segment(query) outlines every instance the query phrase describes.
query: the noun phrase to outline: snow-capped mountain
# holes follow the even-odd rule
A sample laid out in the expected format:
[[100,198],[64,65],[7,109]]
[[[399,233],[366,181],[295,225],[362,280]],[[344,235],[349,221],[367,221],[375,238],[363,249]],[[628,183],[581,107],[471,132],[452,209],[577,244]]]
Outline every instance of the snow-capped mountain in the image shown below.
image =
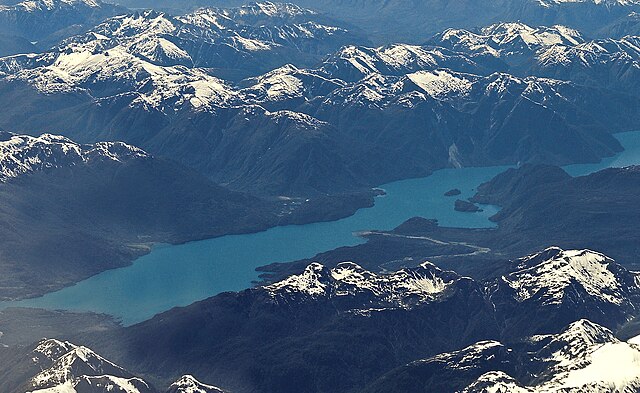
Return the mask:
[[[418,156],[423,157],[420,163],[410,164],[414,168],[425,167],[425,160],[443,161],[448,165],[469,166],[482,161],[487,157],[507,163],[515,152],[523,162],[537,161],[568,162],[586,157],[612,154],[617,142],[601,144],[577,131],[580,128],[569,125],[580,119],[592,124],[601,124],[604,137],[606,122],[601,122],[593,117],[613,113],[585,109],[600,106],[604,101],[593,100],[595,90],[559,80],[535,77],[522,78],[503,73],[497,73],[484,77],[447,70],[419,71],[402,77],[373,74],[355,83],[349,84],[311,102],[303,110],[341,130],[347,130],[350,135],[367,134],[364,144],[376,139],[372,134],[384,135],[384,146],[404,150],[408,139],[412,139],[411,151],[404,155],[406,161]],[[572,149],[560,148],[564,140],[569,140],[582,146],[579,155],[571,153]],[[424,139],[425,133],[435,133],[441,137]],[[551,140],[558,149],[550,149],[545,141]],[[581,113],[578,117],[567,118],[568,113]],[[530,136],[525,145],[522,139],[525,134]],[[474,129],[475,137],[470,137],[470,128]],[[383,145],[375,145],[373,149],[380,149]],[[553,151],[561,152],[562,158]]]
[[390,106],[416,106],[420,101],[427,102],[435,100],[446,102],[455,108],[460,108],[461,112],[474,111],[467,108],[482,104],[483,100],[503,100],[514,96],[520,96],[545,107],[552,107],[570,104],[573,87],[570,83],[552,79],[532,77],[520,78],[504,73],[495,73],[485,77],[443,69],[431,71],[419,71],[401,76],[390,76],[376,73],[368,76],[357,82],[337,89],[326,96],[322,101],[322,105],[342,106],[353,105],[382,108]]
[[546,7],[552,7],[550,6],[566,3],[584,3],[597,5],[608,6],[625,6],[640,5],[640,2],[637,0],[538,0],[540,4]]
[[[0,383],[4,393],[101,393],[107,392],[120,393],[157,393],[165,391],[157,389],[141,378],[135,376],[121,367],[102,357],[89,348],[64,341],[53,339],[43,339],[30,348],[15,348],[16,353],[13,358],[14,365],[2,365],[3,379]],[[167,393],[224,393],[221,389],[201,383],[191,375],[184,375],[168,387]]]
[[293,276],[264,288],[276,302],[288,302],[297,304],[301,302],[331,299],[339,302],[343,299],[349,303],[357,306],[350,311],[362,312],[387,309],[409,309],[425,303],[441,301],[454,292],[456,287],[465,286],[461,282],[471,280],[459,276],[453,272],[446,272],[429,263],[425,263],[414,269],[406,269],[390,274],[377,274],[366,270],[354,263],[344,262],[331,269],[317,263],[310,264],[302,274]]
[[[640,303],[640,275],[629,271],[605,255],[589,250],[563,250],[557,247],[551,247],[540,252],[514,261],[508,273],[490,283],[487,295],[489,300],[494,304],[497,317],[505,321],[505,329],[512,335],[521,335],[528,330],[510,331],[512,321],[527,325],[529,330],[534,333],[548,332],[555,333],[554,329],[565,326],[567,320],[590,318],[608,326],[615,327],[638,314]],[[459,289],[475,285],[472,279],[459,276],[453,272],[443,271],[427,261],[418,267],[387,274],[376,274],[350,262],[344,262],[330,269],[318,263],[310,264],[301,275],[294,275],[264,288],[274,301],[295,304],[330,300],[338,303],[342,301],[354,310],[362,311],[360,304],[365,304],[368,309],[410,309],[421,305],[443,300]],[[526,318],[531,313],[536,318]]]
[[121,162],[129,160],[151,158],[148,154],[138,148],[119,142],[101,142],[91,145],[81,145],[65,137],[51,134],[44,134],[38,137],[14,134],[6,132],[0,132],[0,183],[28,174],[55,168],[61,168],[82,165],[92,165],[95,161],[110,160]]
[[626,36],[619,39],[605,39],[586,42],[573,46],[556,45],[536,53],[535,61],[530,73],[556,78],[573,80],[578,83],[596,85],[626,91],[632,94],[636,94],[640,77],[640,36]]
[[204,384],[200,382],[191,375],[185,375],[179,379],[169,386],[167,393],[224,393],[224,391],[214,386]]
[[[470,279],[440,269],[429,263],[395,272],[373,273],[351,262],[328,266],[313,262],[302,272],[272,284],[235,293],[225,293],[182,308],[170,310],[140,324],[126,328],[121,333],[130,348],[137,348],[122,354],[129,364],[140,364],[140,372],[154,374],[161,369],[172,375],[167,362],[158,361],[163,358],[188,370],[204,380],[213,381],[232,392],[249,390],[286,392],[315,391],[345,391],[355,389],[373,376],[416,357],[418,353],[434,354],[441,351],[435,348],[451,348],[451,342],[469,344],[485,337],[497,338],[491,305],[485,301],[482,286]],[[99,347],[111,350],[111,337],[96,340]],[[203,354],[216,353],[216,356],[193,356],[197,352]]]
[[553,331],[553,326],[562,325],[579,318],[587,318],[601,324],[613,327],[626,321],[632,316],[637,314],[640,303],[640,277],[635,273],[628,271],[609,258],[599,253],[588,250],[579,250],[565,251],[555,246],[539,253],[515,261],[509,273],[496,280],[492,285],[489,296],[496,307],[497,312],[503,316],[509,334],[519,334],[527,332]]
[[[420,46],[400,44],[372,48],[352,45],[344,47],[324,60],[320,68],[325,73],[350,82],[358,81],[372,74],[392,75],[397,76],[424,70],[431,71],[442,68],[447,68],[462,72],[466,72],[480,74],[488,72],[489,68],[472,54],[465,56],[442,47]],[[479,64],[474,60],[479,60]]]
[[429,43],[470,55],[493,57],[497,61],[503,62],[508,71],[517,75],[534,75],[572,81],[587,85],[596,85],[635,93],[640,76],[639,37],[628,35],[618,39],[611,38],[586,41],[578,31],[564,26],[534,27],[519,23],[500,23],[483,28],[477,31],[472,31],[461,29],[450,29],[434,37]]
[[[583,30],[591,35],[599,32],[611,25],[624,20],[627,15],[640,9],[637,0],[517,0],[513,1],[493,0],[479,3],[465,0],[459,0],[443,3],[433,0],[417,2],[378,0],[369,0],[363,3],[359,2],[335,0],[295,0],[296,4],[318,10],[329,15],[346,21],[368,32],[376,42],[383,43],[398,41],[417,43],[424,42],[430,35],[450,27],[463,28],[471,28],[501,21],[521,21],[530,25],[545,24],[565,24],[573,28]],[[184,11],[209,4],[204,0],[121,0],[124,5],[139,7],[157,6]],[[216,4],[227,5],[237,5],[241,1],[235,0],[219,0]]]
[[[458,392],[493,385],[541,392],[548,388],[558,392],[570,385],[585,392],[589,386],[609,386],[610,380],[625,381],[631,386],[637,382],[636,344],[618,341],[611,331],[638,314],[640,283],[636,276],[608,258],[592,251],[548,249],[514,261],[509,273],[492,281],[481,283],[427,263],[393,272],[373,272],[353,263],[311,263],[303,271],[271,284],[235,293],[225,293],[183,308],[173,309],[119,333],[133,350],[125,350],[123,356],[131,364],[141,364],[143,373],[171,375],[170,367],[159,360],[168,359],[210,381],[216,381],[231,390],[285,391],[440,392]],[[629,366],[608,374],[600,369],[611,356],[620,356]],[[291,387],[289,370],[306,377]],[[490,285],[499,282],[509,282],[509,291]],[[95,341],[113,351],[107,337]],[[583,319],[592,316],[601,319],[601,325]],[[516,304],[507,309],[507,296]],[[216,353],[216,356],[195,356],[203,353]],[[558,298],[568,307],[558,307]]]
[[152,393],[151,388],[142,380],[135,377],[120,367],[103,358],[88,348],[54,340],[44,340],[33,350],[37,354],[42,354],[53,362],[49,365],[39,365],[46,367],[30,379],[28,388],[30,392],[36,393],[67,390],[71,392],[80,391],[120,391],[129,393]]
[[288,63],[306,66],[316,62],[323,56],[350,42],[363,40],[358,35],[315,13],[290,4],[272,3],[254,3],[241,7],[228,9],[204,8],[185,15],[175,17],[155,11],[147,11],[124,15],[109,19],[82,35],[68,40],[60,47],[59,51],[68,51],[72,43],[81,44],[85,49],[105,51],[119,46],[128,53],[159,66],[180,65],[213,68],[219,76],[234,78],[257,75]]
[[610,392],[637,391],[640,387],[640,348],[633,339],[626,342],[618,340],[609,330],[587,320],[581,320],[574,323],[561,333],[555,336],[531,337],[533,345],[545,345],[535,353],[534,361],[545,365],[533,383],[520,382],[502,371],[493,371],[483,375],[463,391],[466,393],[496,391],[501,388],[511,392],[561,392],[565,393],[592,392]]
[[106,3],[99,0],[26,0],[12,5],[0,5],[0,34],[24,38],[35,43],[44,49],[71,35],[81,33],[108,17],[126,12],[125,8]]
[[[77,92],[87,92],[97,99],[124,93],[133,93],[132,104],[155,108],[167,101],[178,107],[185,103],[195,107],[207,107],[213,104],[222,105],[230,99],[232,94],[222,81],[197,68],[189,68],[175,63],[188,55],[169,41],[156,35],[176,28],[163,14],[147,12],[139,15],[118,17],[97,28],[95,32],[67,41],[54,51],[39,55],[25,55],[5,59],[3,70],[9,73],[8,80],[24,81],[35,87],[40,92],[46,94]],[[170,59],[169,65],[154,64],[154,61]],[[133,34],[133,42],[119,42],[128,38]],[[105,36],[106,30],[112,31],[112,37]]]
[[[637,314],[639,279],[607,257],[591,251],[551,248],[514,261],[508,273],[496,279],[490,287],[427,263],[393,272],[375,273],[350,262],[331,264],[311,263],[300,273],[277,282],[236,293],[228,292],[182,308],[173,309],[140,324],[121,329],[85,335],[88,345],[104,353],[116,353],[123,364],[136,365],[136,372],[159,376],[169,386],[169,393],[218,393],[223,390],[200,382],[179,370],[189,370],[202,378],[234,391],[293,391],[432,392],[610,392],[633,391],[640,386],[638,338],[621,342],[611,330]],[[131,393],[154,388],[88,349],[62,341],[44,340],[19,359],[14,368],[0,368],[10,381],[29,381],[30,389],[54,387],[92,393],[105,386]],[[507,310],[504,296],[510,296],[518,305]],[[292,387],[290,370],[303,377]],[[585,319],[591,315],[603,320],[602,325]],[[509,290],[495,288],[503,281]],[[558,302],[570,303],[570,307],[558,307]],[[0,359],[6,358],[6,352],[0,351]],[[509,293],[498,299],[501,290]]]
[[503,392],[526,393],[551,392],[576,393],[581,392],[611,392],[636,391],[640,386],[640,348],[633,339],[626,342],[618,340],[609,329],[583,319],[573,323],[557,334],[530,337],[521,342],[506,344],[498,342],[480,342],[459,351],[446,353],[414,362],[392,371],[364,390],[369,393],[389,391],[400,387],[404,391],[425,392],[429,391],[475,393]]
[[339,79],[328,77],[322,72],[309,69],[301,69],[289,64],[257,77],[247,79],[241,83],[246,86],[241,92],[246,99],[259,103],[269,109],[276,107],[284,108],[299,105],[318,96],[325,96],[336,89],[344,86],[345,82]]
[[221,80],[210,75],[204,70],[187,68],[182,66],[156,66],[129,53],[121,48],[116,47],[106,52],[94,54],[85,50],[69,53],[61,53],[48,64],[43,64],[33,69],[23,69],[7,77],[7,81],[23,81],[33,86],[41,93],[49,95],[71,93],[89,93],[93,98],[100,99],[128,92],[131,99],[131,105],[162,110],[169,105],[176,109],[186,105],[192,108],[209,108],[213,105],[218,106],[227,106],[234,96],[233,91]]
[[532,27],[522,23],[498,23],[483,28],[476,32],[463,29],[448,29],[434,37],[430,42],[436,45],[460,52],[490,55],[508,61],[513,57],[531,55],[542,48],[558,45],[576,45],[585,41],[580,33],[567,27],[558,25],[550,27]]
[[[597,160],[620,150],[611,130],[636,129],[640,122],[636,109],[639,100],[617,92],[549,78],[493,72],[509,66],[498,56],[431,46],[393,45],[375,48],[355,45],[345,46],[313,68],[304,68],[278,51],[282,49],[309,54],[290,27],[318,14],[295,6],[261,3],[229,10],[211,8],[176,17],[150,10],[111,18],[85,34],[72,37],[49,52],[0,58],[0,103],[9,108],[0,114],[0,126],[20,125],[19,132],[59,131],[75,139],[86,141],[117,139],[139,146],[155,155],[168,156],[236,189],[268,195],[302,196],[342,192],[408,177],[426,176],[433,170],[449,166],[490,165],[541,161],[558,164]],[[577,33],[560,27],[531,31],[525,25],[495,25],[484,34],[506,44],[526,39],[530,42],[579,42]],[[249,58],[260,63],[250,74],[258,75],[235,82],[219,78],[221,65],[207,62],[230,61],[232,70],[250,63]],[[246,44],[250,39],[252,48],[237,46],[238,38]],[[51,108],[46,115],[35,110],[41,107]],[[257,52],[272,60],[258,60]],[[273,30],[263,37],[264,28]],[[633,40],[625,46],[631,51]],[[406,159],[395,160],[398,153]]]
[[[0,73],[7,73],[7,81],[24,81],[44,94],[67,93],[87,93],[97,99],[125,93],[133,94],[132,105],[151,107],[162,111],[166,106],[179,107],[186,104],[194,108],[207,108],[231,105],[235,98],[234,92],[224,81],[212,76],[212,72],[229,76],[224,69],[245,75],[256,75],[287,62],[307,63],[303,58],[322,55],[339,47],[347,37],[347,31],[337,27],[321,25],[311,21],[303,26],[294,22],[301,17],[315,18],[314,13],[287,4],[258,3],[253,5],[230,10],[202,9],[188,15],[173,17],[153,11],[124,15],[109,19],[88,32],[65,41],[51,51],[38,55],[33,54],[10,57],[1,60]],[[264,24],[254,26],[247,22],[258,17]]]
[[534,297],[544,305],[560,304],[567,298],[575,298],[566,292],[572,289],[572,284],[578,284],[587,294],[589,298],[597,297],[606,303],[621,305],[630,303],[629,298],[636,295],[637,288],[636,275],[628,273],[628,277],[617,277],[620,271],[615,265],[614,261],[604,255],[588,250],[580,250],[564,251],[558,248],[550,248],[540,253],[526,257],[516,262],[513,272],[502,277],[502,282],[513,290],[518,302],[524,302]]

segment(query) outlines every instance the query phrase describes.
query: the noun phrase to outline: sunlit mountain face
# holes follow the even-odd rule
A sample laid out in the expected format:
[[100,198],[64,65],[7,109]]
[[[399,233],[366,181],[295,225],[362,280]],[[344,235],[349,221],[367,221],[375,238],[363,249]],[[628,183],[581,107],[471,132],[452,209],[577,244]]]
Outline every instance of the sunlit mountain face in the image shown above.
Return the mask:
[[0,0],[0,391],[10,393],[184,393],[563,392],[631,392],[640,391],[640,125],[640,1],[401,1],[397,0],[256,2],[240,0],[115,1],[85,0]]

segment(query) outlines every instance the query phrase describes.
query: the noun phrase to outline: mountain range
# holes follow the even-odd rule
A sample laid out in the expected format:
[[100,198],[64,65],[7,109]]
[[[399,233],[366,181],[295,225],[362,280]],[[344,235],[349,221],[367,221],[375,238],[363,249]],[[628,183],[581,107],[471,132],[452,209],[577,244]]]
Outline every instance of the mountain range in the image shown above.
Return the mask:
[[[589,250],[564,250],[554,247],[514,261],[505,274],[483,281],[477,281],[427,263],[393,272],[375,273],[352,263],[341,263],[331,268],[318,263],[309,264],[303,272],[272,284],[236,293],[225,293],[189,306],[168,311],[140,324],[97,336],[85,335],[84,340],[122,363],[168,382],[184,372],[192,372],[232,392],[289,391],[358,391],[380,379],[387,380],[387,373],[411,361],[466,347],[480,340],[506,340],[511,343],[535,334],[560,334],[567,325],[584,318],[612,329],[618,328],[637,315],[640,304],[640,278],[606,256]],[[411,391],[403,381],[374,391]],[[480,365],[476,379],[495,365]],[[442,385],[455,386],[449,378],[437,378]],[[426,392],[436,388],[417,380]],[[526,362],[526,371],[535,374],[537,369]]]
[[[293,3],[321,11],[331,16],[342,19],[368,32],[375,41],[382,44],[397,41],[402,41],[418,44],[427,40],[430,35],[450,27],[472,28],[502,21],[519,21],[534,25],[547,25],[562,24],[585,31],[594,36],[610,36],[615,33],[623,35],[637,26],[637,15],[640,5],[636,0],[614,0],[610,1],[592,0],[569,1],[561,0],[519,0],[515,1],[493,0],[481,3],[465,0],[459,0],[443,2],[433,1],[397,1],[375,0],[353,1],[329,0],[294,0]],[[242,4],[243,0],[182,0],[176,1],[120,0],[116,2],[131,7],[154,7],[179,12],[212,5],[227,7]]]
[[618,39],[608,38],[593,40],[585,39],[579,31],[558,25],[549,27],[534,27],[519,23],[500,23],[474,31],[459,29],[449,29],[431,39],[430,43],[470,55],[483,56],[495,58],[497,62],[505,62],[505,69],[517,75],[532,75],[573,81],[579,84],[605,87],[634,94],[638,91],[636,83],[640,69],[638,62],[640,54],[638,36],[628,35]]
[[[535,58],[532,47],[517,45],[532,27],[499,25],[484,29],[493,41],[505,42],[504,49],[476,50],[441,42],[453,48],[399,44],[376,48],[348,44],[308,69],[304,59],[339,47],[354,35],[341,28],[319,22],[324,17],[296,6],[261,3],[229,10],[205,9],[177,17],[150,11],[115,17],[41,54],[17,55],[0,59],[0,102],[9,109],[0,114],[0,125],[23,133],[59,132],[83,143],[117,139],[139,146],[155,155],[173,159],[232,189],[267,196],[305,196],[361,192],[380,184],[404,178],[424,176],[443,167],[509,164],[525,162],[563,164],[598,160],[621,150],[611,132],[637,129],[639,98],[618,86],[632,87],[638,63],[630,37],[616,43],[617,53],[605,55],[606,59],[626,55],[628,72],[597,87],[571,73],[564,81],[515,70],[509,59],[521,56]],[[555,33],[542,29],[530,34],[545,45],[561,39],[570,48],[581,45],[579,33],[555,26]],[[221,78],[222,61],[241,62],[249,78],[238,80]],[[602,59],[589,55],[587,68],[596,69]],[[262,56],[291,63],[271,70],[276,64],[265,61]],[[510,44],[523,53],[506,56]]]

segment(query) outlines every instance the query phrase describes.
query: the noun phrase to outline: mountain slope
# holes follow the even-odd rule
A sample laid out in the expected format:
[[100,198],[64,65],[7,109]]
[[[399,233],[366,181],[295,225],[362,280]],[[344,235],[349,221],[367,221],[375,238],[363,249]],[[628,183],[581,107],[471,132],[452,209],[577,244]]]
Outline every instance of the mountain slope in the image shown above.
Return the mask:
[[300,274],[270,286],[233,293],[222,294],[184,308],[177,308],[107,338],[94,337],[95,347],[122,359],[120,363],[135,365],[140,370],[161,376],[163,380],[172,380],[187,369],[234,392],[263,391],[348,391],[394,366],[425,353],[436,353],[438,348],[450,348],[472,342],[474,337],[494,336],[495,328],[489,304],[483,300],[481,287],[469,279],[441,270],[430,264],[390,274],[376,274],[351,263],[345,263],[331,269],[313,263]]
[[63,286],[110,268],[121,267],[148,250],[148,244],[155,242],[181,242],[232,233],[263,229],[275,223],[276,205],[227,190],[212,183],[207,179],[175,163],[155,158],[136,148],[120,143],[100,143],[93,145],[80,145],[65,138],[46,134],[39,137],[22,136],[4,133],[0,146],[0,187],[2,234],[0,243],[3,298],[34,296]]
[[[122,140],[187,165],[236,190],[269,196],[302,197],[359,192],[366,188],[404,178],[426,176],[434,170],[449,167],[542,162],[558,164],[595,161],[621,150],[611,132],[638,128],[640,98],[610,90],[542,77],[519,77],[495,70],[508,65],[498,57],[431,46],[392,45],[376,48],[355,45],[343,47],[312,70],[288,64],[236,83],[216,77],[218,60],[260,54],[278,62],[292,60],[279,51],[288,47],[296,55],[318,53],[329,49],[307,48],[306,40],[327,41],[315,30],[303,36],[294,31],[309,20],[338,40],[345,38],[339,28],[321,24],[322,16],[296,6],[259,3],[229,10],[206,9],[178,17],[147,11],[111,18],[85,34],[71,38],[44,54],[12,56],[0,59],[0,102],[8,108],[0,114],[0,125],[19,125],[19,131],[29,133],[60,130],[78,141]],[[522,25],[492,27],[486,37],[500,37],[504,46],[522,49],[519,43],[580,42],[579,34],[562,27],[532,32]],[[267,68],[273,65],[254,56],[260,67]],[[238,40],[258,47],[236,45]],[[328,47],[339,43],[329,39]]]
[[[139,146],[156,155],[168,157],[194,169],[235,190],[267,196],[305,197],[359,192],[395,180],[429,175],[433,170],[450,167],[546,162],[561,165],[578,162],[594,162],[616,153],[622,148],[610,132],[636,129],[640,123],[640,99],[621,92],[543,77],[520,77],[497,71],[509,65],[497,56],[430,46],[394,45],[376,48],[354,45],[343,47],[311,70],[289,64],[237,82],[219,79],[215,62],[237,58],[244,65],[247,55],[261,64],[254,72],[274,65],[259,59],[263,55],[281,64],[301,55],[322,52],[346,37],[339,28],[321,24],[322,16],[296,6],[261,3],[228,10],[206,9],[178,17],[147,11],[111,18],[85,34],[70,38],[49,52],[0,58],[0,104],[8,108],[0,114],[0,126],[19,126],[22,133],[60,132],[84,143],[116,139]],[[579,33],[560,27],[532,32],[522,24],[494,26],[486,37],[501,37],[506,51],[528,43],[537,48],[552,42],[580,43]],[[316,29],[302,36],[297,30],[305,20],[317,24]],[[307,40],[327,43],[326,47],[307,48]],[[289,58],[280,52],[282,48],[293,51]],[[238,40],[253,45],[236,45]],[[320,31],[331,32],[328,38]]]
[[553,332],[555,327],[565,325],[577,319],[586,318],[613,328],[625,322],[633,315],[638,314],[640,305],[639,276],[626,270],[604,255],[587,250],[564,251],[558,248],[550,248],[540,253],[523,258],[514,262],[507,273],[492,283],[489,296],[502,320],[503,336],[511,338],[543,332]]
[[[639,213],[636,197],[640,184],[640,170],[636,167],[606,169],[589,175],[572,178],[561,169],[547,166],[524,166],[518,169],[511,169],[478,188],[474,202],[498,204],[503,207],[492,219],[500,224],[496,239],[495,248],[527,248],[529,242],[534,248],[552,241],[565,247],[592,247],[616,258],[633,264],[637,253],[638,235],[635,224]],[[510,233],[517,233],[520,240],[515,240]],[[554,220],[548,220],[552,215]]]
[[302,66],[311,66],[327,54],[348,43],[355,42],[367,43],[360,33],[348,30],[337,21],[325,17],[314,12],[291,4],[275,3],[252,3],[241,7],[227,9],[203,8],[185,15],[173,16],[155,11],[138,12],[108,19],[84,34],[65,41],[64,46],[74,43],[101,49],[120,48],[133,55],[158,66],[180,65],[211,68],[217,76],[236,80],[242,77],[255,76],[287,63],[292,63]]
[[640,374],[637,369],[640,358],[640,347],[631,340],[627,342],[619,341],[610,330],[587,320],[579,320],[567,326],[560,334],[530,337],[520,342],[516,341],[506,345],[498,342],[480,342],[457,352],[440,354],[434,357],[414,362],[393,371],[371,384],[364,392],[426,392],[430,391],[475,393],[502,392],[530,393],[543,392],[607,392],[636,391],[640,385]]
[[32,43],[25,39],[20,37],[10,36],[11,35],[0,34],[0,57],[2,57],[22,53],[31,53],[36,51],[36,47]]
[[[22,132],[37,129],[60,129],[77,139],[88,142],[106,139],[120,139],[139,145],[158,155],[168,156],[212,176],[214,180],[237,189],[269,195],[302,195],[343,192],[403,178],[429,175],[432,170],[450,166],[486,165],[544,161],[564,164],[579,161],[595,161],[621,149],[609,130],[633,128],[640,120],[632,115],[638,100],[614,93],[543,78],[518,78],[499,73],[483,77],[450,71],[420,71],[400,76],[373,74],[351,84],[318,71],[283,68],[244,82],[244,88],[237,89],[199,69],[180,66],[156,66],[125,51],[110,51],[95,55],[82,51],[77,53],[53,55],[58,59],[46,66],[33,59],[4,59],[8,74],[0,84],[2,101],[23,103],[19,111],[14,104],[0,116],[0,124],[20,124]],[[73,78],[57,78],[62,69]],[[43,106],[52,109],[45,114],[34,109]],[[398,154],[408,159],[399,161],[393,158]]]
[[204,384],[200,382],[190,375],[185,375],[169,386],[167,393],[223,393],[224,391],[216,387],[209,385]]

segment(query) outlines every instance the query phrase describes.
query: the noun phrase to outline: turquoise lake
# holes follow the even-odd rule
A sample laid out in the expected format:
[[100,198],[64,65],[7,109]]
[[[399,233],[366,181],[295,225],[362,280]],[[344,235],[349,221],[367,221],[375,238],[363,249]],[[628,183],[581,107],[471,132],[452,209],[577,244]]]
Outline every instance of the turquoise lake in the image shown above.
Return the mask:
[[[478,185],[489,180],[508,167],[485,167],[441,170],[426,178],[399,181],[380,186],[388,195],[377,198],[374,207],[360,210],[353,216],[338,221],[297,226],[276,227],[260,233],[228,236],[178,245],[157,245],[149,254],[138,259],[130,266],[104,272],[67,288],[38,298],[4,303],[3,307],[12,306],[99,312],[113,315],[127,325],[142,321],[170,308],[187,305],[225,291],[237,291],[250,287],[252,282],[258,278],[257,267],[276,262],[283,262],[312,257],[318,253],[339,247],[364,243],[362,238],[355,236],[355,232],[373,229],[388,230],[415,216],[438,219],[441,226],[477,228],[494,226],[488,219],[499,210],[494,206],[483,206],[484,211],[480,213],[461,213],[452,209],[456,198],[470,198]],[[640,132],[616,134],[625,149],[623,153],[596,164],[571,165],[565,168],[572,176],[583,175],[608,167],[621,167],[640,163]],[[463,192],[460,197],[444,197],[444,192],[456,187]]]

